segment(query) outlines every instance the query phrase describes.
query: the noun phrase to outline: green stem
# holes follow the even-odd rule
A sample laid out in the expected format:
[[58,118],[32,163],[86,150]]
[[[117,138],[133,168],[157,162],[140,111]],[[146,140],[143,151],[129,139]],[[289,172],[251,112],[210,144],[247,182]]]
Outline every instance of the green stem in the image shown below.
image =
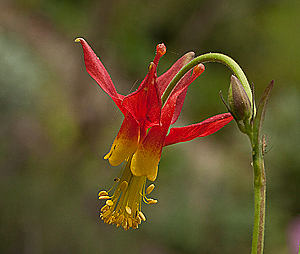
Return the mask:
[[[263,252],[264,241],[265,219],[266,186],[264,163],[262,151],[262,145],[260,137],[260,132],[261,126],[247,119],[244,123],[245,125],[245,133],[249,136],[252,147],[254,178],[254,222],[252,242],[252,249],[251,254],[262,254]],[[240,67],[234,60],[227,56],[219,53],[206,53],[195,58],[182,68],[173,79],[170,83],[162,97],[162,103],[164,104],[173,89],[178,82],[185,74],[199,63],[212,62],[218,62],[227,66],[236,76],[240,81],[244,88],[252,104],[254,115],[255,113],[255,106],[252,97],[252,93],[247,79],[243,71]]]
[[254,222],[252,244],[252,249],[251,254],[263,254],[264,241],[265,221],[265,213],[266,191],[266,181],[264,163],[262,151],[262,146],[261,141],[254,128],[253,133],[255,135],[250,135],[249,137],[251,141],[252,147],[252,152],[254,175]]

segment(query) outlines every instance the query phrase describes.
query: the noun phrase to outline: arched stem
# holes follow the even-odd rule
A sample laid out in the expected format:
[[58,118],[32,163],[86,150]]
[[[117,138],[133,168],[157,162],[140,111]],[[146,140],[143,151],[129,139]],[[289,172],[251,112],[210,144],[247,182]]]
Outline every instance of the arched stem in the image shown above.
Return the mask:
[[198,64],[200,63],[213,62],[218,62],[223,64],[227,66],[235,75],[240,81],[242,84],[251,102],[252,102],[252,96],[251,89],[249,85],[248,81],[243,71],[239,65],[231,58],[223,54],[219,53],[208,53],[199,56],[195,58],[182,68],[173,79],[170,83],[162,97],[162,103],[164,104],[169,95],[179,80],[190,70]]
[[238,78],[245,90],[251,103],[251,106],[253,110],[253,114],[251,118],[244,120],[244,124],[245,130],[242,132],[248,135],[251,143],[252,151],[254,178],[254,222],[252,242],[252,249],[251,254],[262,254],[264,245],[265,216],[266,188],[266,182],[261,140],[260,133],[262,125],[266,102],[272,87],[269,85],[264,94],[258,107],[258,113],[256,116],[256,110],[251,89],[245,74],[239,65],[231,58],[223,54],[217,53],[206,53],[195,58],[182,68],[173,79],[162,96],[162,103],[164,104],[177,83],[186,73],[200,63],[213,62],[221,63],[227,66],[235,75]]

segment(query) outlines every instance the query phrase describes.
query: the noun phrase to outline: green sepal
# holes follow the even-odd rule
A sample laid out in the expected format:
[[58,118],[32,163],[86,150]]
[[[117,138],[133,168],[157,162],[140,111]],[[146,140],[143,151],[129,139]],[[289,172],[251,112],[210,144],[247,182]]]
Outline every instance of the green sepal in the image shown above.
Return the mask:
[[229,89],[228,94],[228,101],[231,113],[235,117],[236,121],[243,120],[250,118],[252,115],[252,107],[251,102],[243,86],[239,80],[238,78],[233,75],[232,75]]
[[253,124],[253,134],[254,134],[259,138],[260,136],[263,123],[265,115],[268,99],[272,90],[274,82],[274,80],[272,80],[265,90],[260,100],[258,105],[256,115]]

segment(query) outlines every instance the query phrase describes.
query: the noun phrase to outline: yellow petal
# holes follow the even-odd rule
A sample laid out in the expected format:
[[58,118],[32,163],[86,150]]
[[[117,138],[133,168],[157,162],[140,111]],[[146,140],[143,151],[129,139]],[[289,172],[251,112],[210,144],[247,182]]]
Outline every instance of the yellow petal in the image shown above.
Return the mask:
[[113,166],[116,166],[120,164],[131,155],[136,151],[138,145],[139,135],[139,126],[138,124],[133,118],[130,114],[127,114],[123,122],[119,132],[117,136],[112,145],[110,152],[106,155],[105,154],[104,159],[108,159],[110,164]]
[[146,176],[150,181],[154,181],[157,176],[158,166],[160,159],[167,128],[159,126],[153,126],[149,131],[147,135],[140,145],[134,154],[132,158],[131,167],[131,171],[133,175],[140,176]]
[[135,153],[132,158],[131,167],[131,171],[133,175],[138,176],[147,176],[147,177],[150,181],[154,181],[156,179],[157,175],[158,168],[158,164],[160,160],[160,153],[158,154],[157,152],[153,153],[142,148],[139,148]]

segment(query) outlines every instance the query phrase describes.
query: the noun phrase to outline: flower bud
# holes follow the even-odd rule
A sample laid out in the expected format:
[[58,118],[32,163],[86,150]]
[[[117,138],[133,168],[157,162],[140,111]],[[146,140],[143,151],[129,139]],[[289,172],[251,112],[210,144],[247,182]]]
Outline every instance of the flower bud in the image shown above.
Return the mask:
[[233,75],[231,77],[231,81],[229,89],[228,96],[229,107],[232,114],[235,118],[237,120],[244,120],[251,117],[252,115],[252,108],[250,100],[244,88],[238,78]]

